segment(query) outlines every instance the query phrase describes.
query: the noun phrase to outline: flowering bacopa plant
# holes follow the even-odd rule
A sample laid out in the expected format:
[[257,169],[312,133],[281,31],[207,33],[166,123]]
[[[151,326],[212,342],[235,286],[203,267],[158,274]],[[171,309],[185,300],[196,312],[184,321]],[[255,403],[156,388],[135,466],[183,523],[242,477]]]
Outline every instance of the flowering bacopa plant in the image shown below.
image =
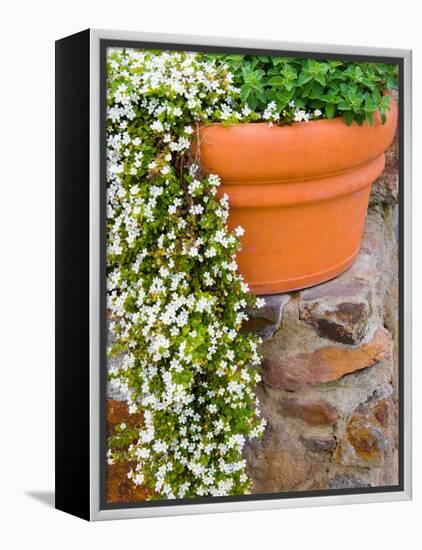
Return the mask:
[[248,288],[237,270],[236,257],[243,229],[239,227],[230,233],[227,227],[228,197],[217,198],[219,175],[204,175],[190,149],[197,124],[212,121],[232,121],[255,116],[248,107],[242,109],[238,89],[234,87],[227,66],[194,53],[109,49],[107,75],[107,304],[110,313],[111,342],[109,353],[119,359],[109,370],[109,378],[126,397],[130,413],[142,413],[143,421],[137,426],[119,425],[109,440],[108,462],[123,460],[130,463],[129,478],[149,488],[153,498],[236,495],[251,491],[242,449],[248,439],[261,436],[265,427],[254,390],[260,378],[256,369],[260,362],[257,337],[240,331],[247,306],[260,306],[261,301],[248,293]]

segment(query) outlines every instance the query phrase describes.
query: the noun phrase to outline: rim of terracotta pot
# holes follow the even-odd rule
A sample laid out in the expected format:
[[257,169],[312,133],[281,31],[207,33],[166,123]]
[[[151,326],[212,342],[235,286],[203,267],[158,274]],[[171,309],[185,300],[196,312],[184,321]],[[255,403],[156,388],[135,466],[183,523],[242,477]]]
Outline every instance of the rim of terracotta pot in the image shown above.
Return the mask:
[[[232,183],[229,189],[224,188],[219,192],[225,191],[229,193],[231,206],[244,208],[271,207],[282,206],[286,207],[307,203],[311,204],[334,199],[343,195],[348,195],[368,186],[368,181],[373,182],[383,172],[386,157],[382,154],[375,159],[349,170],[316,178],[304,180],[278,183],[269,183],[265,185],[247,186],[239,182]],[[311,185],[318,180],[319,185]]]
[[[205,172],[218,174],[226,185],[235,184],[280,183],[284,181],[303,181],[346,172],[358,166],[367,164],[382,155],[393,139],[397,121],[398,112],[396,100],[390,94],[390,109],[386,115],[387,121],[382,125],[380,114],[375,112],[372,127],[365,121],[360,127],[355,121],[348,127],[341,117],[292,123],[291,125],[271,126],[266,122],[241,123],[226,126],[221,123],[213,123],[198,127],[199,142],[194,143],[194,153],[200,155],[200,163]],[[213,154],[218,149],[219,155]]]

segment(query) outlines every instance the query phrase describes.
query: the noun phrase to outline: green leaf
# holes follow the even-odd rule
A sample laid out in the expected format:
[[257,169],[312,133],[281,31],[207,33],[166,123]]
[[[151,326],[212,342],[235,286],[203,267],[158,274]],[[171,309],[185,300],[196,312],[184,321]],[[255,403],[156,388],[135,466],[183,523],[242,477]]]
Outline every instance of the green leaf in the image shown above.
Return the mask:
[[283,77],[287,80],[295,80],[297,77],[297,72],[295,68],[290,65],[286,65],[282,70],[282,73]]
[[330,103],[325,105],[325,113],[328,119],[329,117],[329,119],[333,118],[336,111],[336,108],[334,104],[330,104]]
[[285,108],[291,99],[292,95],[289,91],[286,90],[284,91],[277,92],[274,99],[276,102],[278,110],[281,111]]
[[244,102],[247,100],[251,92],[251,90],[247,85],[243,85],[240,92],[240,99]]
[[365,115],[365,119],[369,124],[371,127],[373,124],[373,118],[372,113],[368,113],[368,111]]
[[346,110],[344,111],[350,110],[351,105],[350,104],[350,103],[345,101],[341,101],[337,106],[338,109],[341,110]]
[[353,111],[344,111],[343,113],[343,117],[345,121],[345,123],[349,126],[351,125],[354,119],[354,115]]
[[324,75],[320,74],[321,75],[316,75],[314,76],[314,80],[323,86],[325,86],[326,82],[326,79]]
[[258,104],[258,99],[254,96],[250,96],[247,101],[247,102],[249,106],[252,110],[255,110]]
[[320,84],[316,83],[314,83],[310,88],[307,97],[311,99],[319,99],[323,94],[323,88]]
[[269,84],[272,86],[282,86],[284,83],[284,81],[282,77],[280,76],[274,76],[268,80],[268,84]]
[[256,94],[256,96],[263,105],[266,106],[267,102],[267,95],[263,92],[265,91],[257,91]]
[[272,62],[273,66],[277,67],[278,66],[282,64],[286,63],[286,58],[282,57],[272,57]]
[[354,119],[360,127],[363,123],[365,119],[364,115],[363,115],[359,113],[354,115]]
[[298,77],[297,86],[302,86],[312,80],[312,76],[306,71],[302,71]]

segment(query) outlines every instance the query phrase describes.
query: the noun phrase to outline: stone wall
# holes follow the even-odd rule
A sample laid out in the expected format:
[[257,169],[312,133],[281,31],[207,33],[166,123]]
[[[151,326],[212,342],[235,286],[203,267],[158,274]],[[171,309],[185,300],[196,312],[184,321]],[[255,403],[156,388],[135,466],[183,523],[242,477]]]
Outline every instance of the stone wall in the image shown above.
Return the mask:
[[396,140],[388,151],[385,171],[373,187],[360,254],[352,267],[342,275],[331,281],[305,290],[266,297],[266,307],[261,311],[251,311],[247,328],[254,330],[263,338],[262,382],[258,390],[263,414],[268,422],[263,440],[247,445],[246,454],[255,493],[318,489],[389,485],[398,484],[397,381],[397,340],[398,298],[397,275],[397,145]]

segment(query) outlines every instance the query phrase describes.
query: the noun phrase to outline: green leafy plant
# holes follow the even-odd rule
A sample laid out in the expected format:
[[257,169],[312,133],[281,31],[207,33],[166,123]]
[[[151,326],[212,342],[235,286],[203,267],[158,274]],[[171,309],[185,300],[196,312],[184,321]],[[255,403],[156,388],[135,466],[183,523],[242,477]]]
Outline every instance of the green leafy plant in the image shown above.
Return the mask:
[[[240,98],[253,112],[264,113],[270,103],[276,104],[273,112],[278,114],[277,122],[288,123],[298,119],[295,115],[300,109],[309,113],[309,118],[342,116],[348,126],[355,120],[360,126],[365,120],[372,125],[374,112],[379,111],[383,122],[386,118],[386,113],[389,107],[389,96],[384,92],[397,87],[398,66],[392,64],[370,63],[360,63],[336,60],[322,60],[269,56],[216,54],[209,56],[227,65],[234,78],[232,83],[240,89]],[[318,116],[311,117],[316,111]]]
[[264,304],[248,293],[248,288],[237,270],[236,257],[243,229],[239,227],[233,233],[227,229],[228,197],[216,195],[220,182],[217,175],[203,175],[191,149],[195,123],[216,120],[237,119],[231,106],[239,94],[231,83],[232,77],[225,66],[189,53],[130,50],[109,50],[107,69],[107,300],[111,334],[109,379],[126,398],[131,414],[143,413],[143,424],[136,427],[121,422],[109,439],[108,461],[126,461],[130,466],[129,476],[133,483],[149,487],[153,498],[178,498],[210,495],[214,496],[243,494],[251,490],[242,449],[249,438],[262,436],[266,421],[260,418],[259,403],[254,391],[260,377],[256,369],[260,362],[257,336],[241,332],[247,306]]

